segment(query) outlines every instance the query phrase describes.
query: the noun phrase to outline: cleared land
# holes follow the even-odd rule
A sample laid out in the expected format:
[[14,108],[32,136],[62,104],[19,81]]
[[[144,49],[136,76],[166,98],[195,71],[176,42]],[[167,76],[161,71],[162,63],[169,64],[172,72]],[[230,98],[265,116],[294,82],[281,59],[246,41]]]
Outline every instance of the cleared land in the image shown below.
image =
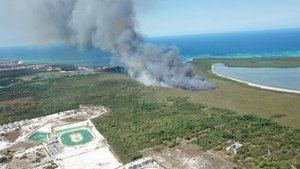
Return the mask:
[[[234,158],[233,163],[251,168],[257,166],[268,168],[273,167],[287,168],[293,165],[299,168],[300,136],[299,125],[300,95],[268,91],[255,88],[217,77],[209,72],[211,64],[219,60],[201,60],[201,62],[195,61],[195,69],[202,73],[219,86],[216,90],[201,92],[195,92],[178,89],[152,88],[143,86],[120,74],[90,75],[63,74],[57,73],[42,73],[25,81],[20,78],[14,81],[13,85],[4,89],[0,89],[0,102],[30,96],[32,100],[0,107],[0,123],[39,116],[76,108],[81,104],[88,104],[103,105],[111,109],[110,113],[101,118],[95,119],[94,123],[123,162],[128,162],[141,156],[140,150],[158,145],[176,146],[177,138],[183,138],[190,139],[204,151],[209,150],[217,151],[225,149],[228,140],[238,141],[245,145],[240,154]],[[251,116],[244,114],[250,114],[273,120],[271,121]],[[283,127],[277,123],[296,128]]]

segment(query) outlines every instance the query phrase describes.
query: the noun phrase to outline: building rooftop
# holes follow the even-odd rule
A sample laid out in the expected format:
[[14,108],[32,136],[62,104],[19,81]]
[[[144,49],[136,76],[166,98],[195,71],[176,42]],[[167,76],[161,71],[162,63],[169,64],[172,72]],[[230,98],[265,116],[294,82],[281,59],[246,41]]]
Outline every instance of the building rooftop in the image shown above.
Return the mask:
[[243,145],[237,142],[235,142],[235,143],[231,145],[226,148],[227,151],[231,151],[235,153],[237,153],[240,149],[241,147],[242,149]]

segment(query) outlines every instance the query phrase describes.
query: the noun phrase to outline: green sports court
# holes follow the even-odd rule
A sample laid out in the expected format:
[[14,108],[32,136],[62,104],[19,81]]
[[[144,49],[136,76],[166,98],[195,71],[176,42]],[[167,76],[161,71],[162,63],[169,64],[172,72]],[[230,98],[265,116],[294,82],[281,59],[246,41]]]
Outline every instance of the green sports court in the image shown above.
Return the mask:
[[88,143],[94,139],[94,137],[92,133],[87,129],[78,129],[76,130],[65,132],[60,135],[61,143],[66,146],[75,146],[82,145]]
[[46,143],[48,140],[48,133],[39,131],[36,132],[31,135],[30,135],[28,139],[31,140],[35,141],[40,142]]

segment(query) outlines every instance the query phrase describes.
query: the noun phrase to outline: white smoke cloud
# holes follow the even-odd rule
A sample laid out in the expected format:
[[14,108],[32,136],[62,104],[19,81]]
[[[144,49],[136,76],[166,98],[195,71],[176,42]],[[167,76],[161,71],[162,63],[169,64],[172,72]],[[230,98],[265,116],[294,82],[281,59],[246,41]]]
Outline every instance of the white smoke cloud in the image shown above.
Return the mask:
[[24,3],[30,14],[30,21],[37,35],[43,39],[54,39],[66,42],[77,46],[81,48],[91,44],[96,47],[102,50],[112,52],[118,58],[119,62],[125,67],[132,78],[148,86],[176,87],[193,90],[205,90],[215,88],[215,85],[211,83],[202,77],[193,73],[191,65],[182,62],[179,58],[179,53],[177,49],[173,47],[158,46],[144,43],[141,35],[137,32],[134,7],[134,2],[131,0],[21,0],[10,0],[19,3]]

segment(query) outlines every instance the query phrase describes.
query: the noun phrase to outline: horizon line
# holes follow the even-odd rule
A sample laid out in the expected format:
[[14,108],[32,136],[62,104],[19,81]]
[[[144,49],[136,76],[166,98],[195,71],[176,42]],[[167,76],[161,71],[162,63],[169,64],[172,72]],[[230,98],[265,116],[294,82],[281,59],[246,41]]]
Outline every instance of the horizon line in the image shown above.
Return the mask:
[[176,37],[192,36],[205,35],[213,35],[224,34],[228,34],[245,33],[262,32],[279,31],[297,30],[300,30],[300,27],[294,27],[290,28],[283,28],[267,29],[262,29],[250,30],[234,31],[227,31],[221,32],[223,31],[218,32],[202,33],[193,33],[189,34],[167,35],[151,36],[146,36],[145,35],[146,39],[153,38],[159,38]]
[[[154,36],[150,36],[144,35],[144,39],[146,40],[147,39],[166,38],[179,37],[198,36],[212,35],[231,34],[250,33],[252,33],[257,32],[257,33],[261,32],[265,32],[280,31],[299,30],[300,32],[300,27],[297,27],[293,28],[288,28],[270,29],[251,30],[239,31],[232,31],[220,32],[202,33],[185,34],[171,35],[166,35]],[[60,45],[69,45],[69,44],[62,42],[48,42],[50,43],[32,44],[25,44],[7,45],[0,45],[0,48],[4,48],[19,47],[38,47]],[[70,46],[72,46],[71,44]]]

